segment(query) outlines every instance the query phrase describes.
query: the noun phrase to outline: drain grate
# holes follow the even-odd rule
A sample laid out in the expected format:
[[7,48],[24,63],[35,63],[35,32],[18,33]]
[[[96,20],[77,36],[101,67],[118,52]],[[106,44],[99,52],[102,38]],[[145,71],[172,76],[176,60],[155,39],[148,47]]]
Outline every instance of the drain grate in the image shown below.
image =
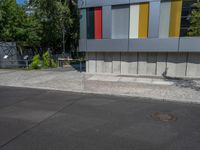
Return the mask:
[[173,122],[177,120],[177,118],[173,115],[165,113],[157,112],[153,113],[151,114],[153,115],[151,115],[153,119],[164,122]]

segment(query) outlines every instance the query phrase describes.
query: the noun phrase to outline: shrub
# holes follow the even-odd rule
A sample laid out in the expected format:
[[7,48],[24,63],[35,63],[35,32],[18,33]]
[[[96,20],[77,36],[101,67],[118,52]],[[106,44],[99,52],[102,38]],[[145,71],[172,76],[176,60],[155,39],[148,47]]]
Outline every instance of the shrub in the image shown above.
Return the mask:
[[46,51],[43,55],[43,57],[42,55],[44,67],[48,68],[49,67],[56,67],[56,65],[55,61],[51,58],[50,59],[50,55],[48,51]]
[[35,55],[32,60],[31,67],[31,68],[36,69],[40,69],[42,67],[42,63],[40,59],[39,55]]
[[50,61],[49,63],[50,56],[48,52],[47,50],[43,55],[43,57],[42,55],[44,67],[49,67],[50,65]]

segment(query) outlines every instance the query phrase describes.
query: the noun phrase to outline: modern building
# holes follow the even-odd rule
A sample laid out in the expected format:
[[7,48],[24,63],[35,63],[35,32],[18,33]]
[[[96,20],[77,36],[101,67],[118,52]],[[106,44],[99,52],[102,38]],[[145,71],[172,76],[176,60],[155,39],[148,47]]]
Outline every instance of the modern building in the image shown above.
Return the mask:
[[[161,76],[165,75],[173,77],[200,77],[200,37],[196,36],[188,37],[190,14],[195,8],[193,5],[198,0],[79,0],[80,16],[80,36],[79,47],[80,51],[86,52],[86,71],[89,73],[127,75],[152,76]],[[193,28],[200,28],[199,26],[193,26]]]

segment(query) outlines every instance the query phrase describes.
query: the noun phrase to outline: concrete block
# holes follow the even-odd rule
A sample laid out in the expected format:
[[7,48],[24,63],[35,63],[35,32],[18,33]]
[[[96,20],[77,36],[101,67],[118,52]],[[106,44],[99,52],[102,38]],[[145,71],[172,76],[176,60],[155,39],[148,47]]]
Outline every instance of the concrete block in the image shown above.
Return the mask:
[[88,59],[88,64],[89,68],[88,66],[89,72],[90,73],[95,73],[96,71],[96,53],[94,52],[90,52],[89,54],[88,52],[88,57],[89,61]]
[[89,73],[89,61],[88,54],[87,52],[85,57],[86,61],[86,72]]
[[157,62],[156,75],[158,76],[162,76],[166,69],[167,65],[167,53],[157,53]]
[[104,57],[105,57],[104,68],[105,73],[112,73],[112,67],[113,69],[112,64],[112,57],[113,53],[103,53],[105,54]]
[[147,75],[156,75],[156,68],[157,54],[155,53],[148,53],[147,58]]
[[178,53],[168,53],[167,60],[167,76],[174,77],[176,76],[176,69],[177,61]]
[[189,53],[178,53],[178,60],[177,58],[178,61],[176,67],[176,77],[185,77],[186,75],[187,60],[187,54]]
[[96,66],[97,68],[96,69],[97,73],[103,73],[104,71],[104,53],[96,53],[96,61],[97,65]]
[[121,54],[119,53],[113,53],[113,62],[112,60],[113,66],[112,64],[113,68],[113,73],[116,74],[121,74]]
[[121,53],[121,74],[126,75],[130,74],[129,73],[129,61],[128,59],[129,55],[128,57],[129,53]]
[[170,52],[166,53],[152,53],[142,52],[138,53],[134,52],[108,52],[87,52],[86,55],[86,72],[93,73],[111,73],[119,75],[119,74],[126,75],[133,75],[137,74],[142,75],[153,75],[162,76],[165,71],[167,72],[167,76],[174,77],[186,77],[184,76],[193,77],[200,77],[200,53],[182,53],[178,52],[174,53]]
[[167,75],[173,77],[185,77],[186,73],[186,69],[187,63],[186,65],[187,59],[187,53],[168,53],[167,66]]
[[139,55],[138,60],[138,74],[141,75],[146,75],[147,73],[147,53],[139,53],[138,57]]
[[186,76],[191,77],[200,77],[200,53],[189,53],[188,56],[188,60],[187,69]]
[[137,74],[138,64],[137,60],[138,58],[137,53],[128,53],[128,59],[129,63],[128,70],[128,74],[136,75]]

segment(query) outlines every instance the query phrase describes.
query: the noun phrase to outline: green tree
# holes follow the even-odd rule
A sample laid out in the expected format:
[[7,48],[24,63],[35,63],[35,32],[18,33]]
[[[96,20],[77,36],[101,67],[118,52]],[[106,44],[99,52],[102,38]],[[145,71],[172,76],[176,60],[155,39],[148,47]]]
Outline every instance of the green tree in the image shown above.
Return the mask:
[[0,4],[1,15],[0,26],[0,37],[1,39],[6,41],[10,41],[14,40],[18,33],[20,33],[20,31],[18,31],[19,27],[20,27],[22,22],[21,23],[22,17],[22,11],[19,9],[14,0],[2,0]]
[[[23,25],[23,29],[21,29],[25,32],[20,36],[23,38],[20,42],[23,44],[21,45],[34,48],[36,48],[40,47],[42,38],[42,32],[43,34],[42,27],[42,26],[39,20],[34,16],[29,16],[25,18]],[[21,37],[17,38],[20,39],[20,38]]]
[[[55,49],[62,49],[62,45],[63,31],[65,31],[65,38],[66,48],[69,50],[78,38],[78,26],[75,21],[76,19],[77,21],[78,13],[76,3],[68,0],[32,0],[31,3],[36,9],[35,14],[41,20],[43,28],[42,45],[43,47]],[[73,14],[76,12],[76,15]]]
[[[23,6],[16,4],[16,0],[0,0],[0,40],[7,41],[13,41],[17,42],[18,47],[31,47],[37,49],[43,49],[50,48],[54,50],[61,50],[63,46],[62,40],[63,36],[63,30],[65,35],[65,46],[67,50],[76,49],[78,42],[79,32],[78,34],[79,24],[79,16],[77,6],[77,0],[32,0],[27,4]],[[26,14],[26,8],[31,5],[34,9],[34,13],[30,15]]]
[[193,6],[195,9],[193,10],[192,11],[189,17],[190,25],[188,35],[191,36],[199,36],[200,34],[200,2],[196,2],[198,3],[194,3]]
[[0,40],[7,41],[13,41],[17,42],[18,46],[21,47],[27,46],[32,47],[37,47],[40,45],[42,30],[41,25],[37,18],[34,16],[30,16],[26,15],[25,10],[22,6],[17,5],[15,0],[1,0],[0,5]]

